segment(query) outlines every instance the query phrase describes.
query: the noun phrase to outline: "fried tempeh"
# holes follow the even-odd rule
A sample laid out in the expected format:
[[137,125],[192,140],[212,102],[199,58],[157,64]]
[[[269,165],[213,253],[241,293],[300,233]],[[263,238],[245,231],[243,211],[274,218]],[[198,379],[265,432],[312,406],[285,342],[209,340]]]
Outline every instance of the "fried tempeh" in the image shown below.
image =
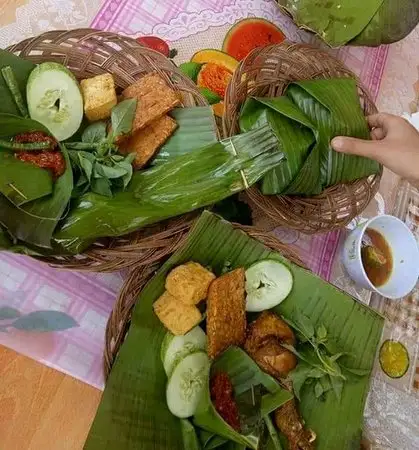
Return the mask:
[[243,268],[239,268],[218,278],[211,283],[209,290],[207,302],[207,324],[208,346],[208,354],[210,358],[214,359],[231,345],[235,345],[240,346],[244,343],[246,330],[245,297],[245,272]]
[[161,77],[155,73],[151,73],[144,76],[124,90],[122,94],[123,99],[132,98],[137,98],[137,104],[136,113],[133,121],[132,132],[133,134],[139,130],[144,128],[173,109],[180,104],[179,96],[171,89]]
[[170,117],[165,115],[151,123],[147,127],[136,132],[127,139],[123,140],[119,145],[120,152],[124,154],[135,153],[136,155],[133,165],[138,169],[144,167],[160,148],[174,132],[177,127],[177,122]]
[[165,286],[168,292],[179,299],[185,304],[196,305],[207,297],[209,287],[211,283],[215,278],[214,274],[196,262],[189,262],[179,266],[172,270],[167,277]]

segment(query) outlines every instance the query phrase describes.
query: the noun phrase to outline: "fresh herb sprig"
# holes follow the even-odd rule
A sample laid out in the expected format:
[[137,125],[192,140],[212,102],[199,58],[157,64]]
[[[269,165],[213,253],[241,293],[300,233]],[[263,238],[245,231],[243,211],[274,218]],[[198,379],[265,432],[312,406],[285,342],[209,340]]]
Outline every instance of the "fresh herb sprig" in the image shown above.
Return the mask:
[[133,173],[132,163],[135,157],[133,153],[124,156],[119,153],[116,143],[117,138],[130,133],[136,109],[136,99],[127,99],[115,106],[111,113],[111,126],[108,133],[106,122],[100,121],[89,125],[82,134],[82,142],[67,143],[72,164],[79,174],[73,192],[73,197],[77,197],[90,190],[95,193],[112,198],[114,190],[126,188],[132,177]]
[[327,329],[323,324],[316,328],[308,317],[300,312],[296,311],[293,320],[285,319],[292,328],[297,332],[297,336],[301,344],[298,349],[290,345],[281,344],[286,348],[296,355],[300,360],[297,366],[289,375],[293,385],[293,389],[297,398],[300,399],[301,390],[304,385],[309,384],[313,385],[316,398],[323,397],[326,392],[333,390],[338,401],[340,401],[344,385],[351,375],[358,376],[356,377],[368,375],[369,370],[351,368],[343,366],[338,360],[347,353],[338,351],[336,344],[329,338]]

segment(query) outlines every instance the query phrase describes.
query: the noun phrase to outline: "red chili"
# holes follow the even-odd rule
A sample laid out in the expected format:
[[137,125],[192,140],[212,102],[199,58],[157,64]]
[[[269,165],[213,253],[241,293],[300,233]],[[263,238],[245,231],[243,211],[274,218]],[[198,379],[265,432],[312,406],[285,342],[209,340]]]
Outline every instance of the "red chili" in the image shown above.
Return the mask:
[[227,374],[223,372],[218,372],[211,377],[210,388],[211,398],[217,411],[224,420],[234,429],[239,432],[240,430],[240,425],[238,409],[234,397],[234,391],[233,386]]
[[57,141],[53,137],[49,136],[43,132],[37,131],[35,132],[28,132],[19,134],[14,137],[14,142],[19,143],[32,143],[49,142],[51,145],[51,147],[44,151],[54,150],[57,146]]
[[61,152],[55,150],[57,147],[57,142],[53,137],[49,136],[42,132],[26,132],[18,135],[14,137],[14,142],[21,143],[50,142],[51,146],[48,150],[38,151],[16,152],[15,157],[20,160],[34,164],[41,168],[50,170],[55,180],[62,175],[66,169],[65,160]]

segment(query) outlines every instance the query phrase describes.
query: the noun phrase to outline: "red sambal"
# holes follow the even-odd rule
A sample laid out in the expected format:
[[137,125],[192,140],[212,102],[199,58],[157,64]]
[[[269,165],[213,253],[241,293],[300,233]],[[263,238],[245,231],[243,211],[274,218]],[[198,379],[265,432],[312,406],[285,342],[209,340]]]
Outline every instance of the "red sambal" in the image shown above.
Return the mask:
[[239,432],[240,430],[240,423],[238,409],[234,397],[233,386],[227,374],[223,372],[218,372],[211,377],[210,387],[211,399],[217,411],[224,420],[234,429]]
[[50,146],[47,150],[37,151],[21,151],[15,153],[15,157],[22,161],[34,164],[41,168],[51,171],[54,179],[56,179],[62,175],[66,169],[65,160],[61,152],[56,150],[58,143],[53,137],[49,136],[42,132],[26,132],[18,135],[14,137],[14,142],[19,143],[32,143],[49,142]]

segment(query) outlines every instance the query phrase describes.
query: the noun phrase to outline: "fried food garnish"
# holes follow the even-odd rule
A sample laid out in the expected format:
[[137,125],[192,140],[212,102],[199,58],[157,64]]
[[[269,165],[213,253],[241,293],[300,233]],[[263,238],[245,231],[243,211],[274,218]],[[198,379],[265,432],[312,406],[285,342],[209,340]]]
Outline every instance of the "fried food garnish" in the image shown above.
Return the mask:
[[218,278],[211,283],[209,290],[207,302],[207,324],[208,346],[208,354],[210,358],[214,359],[231,345],[235,345],[240,346],[244,343],[246,331],[245,296],[245,272],[243,268],[239,268]]
[[206,298],[208,294],[208,290],[211,283],[215,278],[214,274],[196,262],[188,262],[172,270],[167,277],[165,286],[168,292],[186,304],[195,305]]
[[276,426],[288,439],[289,450],[313,450],[315,447],[314,442],[316,438],[316,434],[311,430],[305,429],[301,421],[294,398],[276,410],[274,414]]
[[199,323],[202,317],[200,311],[195,306],[187,305],[166,291],[165,291],[153,305],[154,311],[159,319],[167,329],[175,335],[184,335]]
[[166,115],[150,123],[147,127],[136,132],[127,139],[124,139],[119,145],[120,152],[124,154],[135,153],[136,156],[133,162],[135,168],[139,169],[145,166],[150,161],[160,148],[169,138],[173,134],[177,127],[177,122],[170,117]]
[[169,87],[163,79],[157,73],[150,73],[141,78],[122,92],[123,99],[132,98],[137,98],[137,104],[136,113],[133,121],[132,130],[132,134],[144,128],[173,109],[180,104],[179,98],[175,91]]

